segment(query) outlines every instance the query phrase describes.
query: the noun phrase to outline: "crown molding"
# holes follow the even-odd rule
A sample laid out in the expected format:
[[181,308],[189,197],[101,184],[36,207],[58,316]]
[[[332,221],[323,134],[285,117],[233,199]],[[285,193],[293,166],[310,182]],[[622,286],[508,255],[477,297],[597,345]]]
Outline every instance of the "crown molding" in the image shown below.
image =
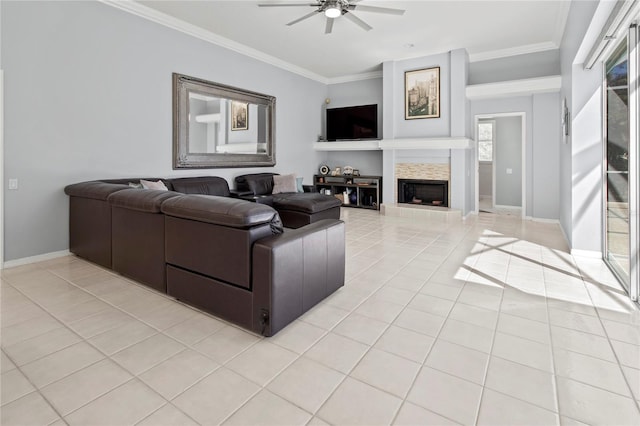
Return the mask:
[[329,78],[327,84],[336,84],[352,82],[378,78],[382,78],[383,74],[382,71],[374,71],[372,72],[342,76],[339,77]]
[[329,79],[304,68],[292,64],[247,46],[198,27],[166,14],[153,9],[131,0],[98,0],[104,4],[116,8],[164,26],[241,54],[277,67],[282,69],[324,84],[329,84]]
[[476,62],[503,58],[507,57],[540,52],[558,49],[559,45],[553,42],[544,42],[541,43],[526,45],[510,48],[472,54],[469,55],[469,62]]

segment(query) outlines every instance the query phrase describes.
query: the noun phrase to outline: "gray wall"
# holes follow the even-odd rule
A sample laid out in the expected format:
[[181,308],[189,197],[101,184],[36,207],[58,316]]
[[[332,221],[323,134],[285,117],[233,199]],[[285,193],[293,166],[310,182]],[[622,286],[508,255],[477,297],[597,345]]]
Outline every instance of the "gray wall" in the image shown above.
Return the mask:
[[532,163],[534,170],[534,179],[532,183],[532,214],[533,218],[558,220],[560,216],[560,150],[562,142],[560,113],[561,109],[561,101],[558,93],[533,95],[533,117],[534,123]]
[[[522,207],[522,118],[517,116],[512,117],[499,117],[495,119],[496,125],[495,130],[496,134],[495,145],[495,161],[496,185],[495,204],[501,206],[507,206]],[[507,169],[511,169],[511,174],[507,173]]]
[[[591,167],[599,168],[601,164],[593,164],[597,159],[598,145],[589,150],[593,153],[588,160],[583,163],[581,159],[574,160],[574,155],[580,157],[580,150],[586,135],[580,135],[581,130],[575,121],[576,117],[586,115],[583,109],[585,103],[584,98],[598,93],[597,81],[589,82],[585,85],[580,82],[582,74],[594,75],[593,80],[603,71],[599,65],[591,72],[582,70],[582,65],[572,63],[598,6],[597,0],[592,2],[572,2],[560,48],[562,80],[561,98],[566,98],[572,122],[569,138],[560,148],[560,220],[561,226],[572,248],[597,251],[602,251],[601,224],[601,214],[593,201],[599,202],[597,194],[585,187],[588,196],[595,199],[590,202],[574,192],[574,174],[581,181]],[[585,117],[586,123],[593,121],[597,124],[601,122],[601,117],[594,114]],[[592,204],[589,213],[583,209],[586,200],[586,205]],[[596,129],[592,137],[602,133]],[[576,130],[580,134],[576,140]],[[602,160],[600,147],[600,163]],[[574,72],[576,77],[574,82]]]
[[493,167],[493,163],[487,163],[479,163],[479,195],[491,197],[493,193],[493,173],[492,171]]
[[[66,184],[97,178],[147,176],[219,175],[230,181],[238,174],[273,170],[282,173],[295,172],[309,182],[323,156],[311,148],[321,130],[320,116],[327,89],[325,85],[175,31],[98,2],[0,2],[2,63],[5,79],[5,178],[19,178],[19,191],[5,191],[5,261],[68,249],[68,199],[62,191]],[[172,71],[275,96],[277,100],[276,125],[276,168],[267,168],[172,171],[172,140],[171,77]]]
[[469,64],[469,84],[480,84],[514,80],[548,76],[556,75],[560,75],[560,53],[559,49],[545,51],[489,60],[473,62]]
[[[451,116],[450,112],[451,98],[451,56],[448,52],[440,54],[398,61],[388,61],[383,64],[383,92],[385,113],[384,118],[384,138],[389,139],[395,138],[430,137],[451,137]],[[405,72],[420,69],[427,68],[440,66],[440,118],[405,120],[404,111],[405,95]],[[460,74],[467,70],[456,70],[456,77]],[[455,84],[459,83],[456,78]]]
[[341,151],[327,152],[326,164],[328,164],[332,169],[337,166],[342,167],[348,165],[359,170],[361,175],[369,175],[382,176],[382,150],[376,150],[374,151]]
[[[469,134],[470,127],[468,123],[470,107],[465,95],[465,90],[468,80],[468,54],[463,48],[444,53],[397,61],[387,61],[383,63],[384,133],[384,139],[403,138],[464,137]],[[435,66],[440,66],[440,117],[420,120],[405,120],[405,72]],[[451,177],[450,182],[451,207],[462,211],[464,216],[474,209],[473,198],[473,162],[474,150],[450,150]],[[384,192],[384,203],[393,202],[393,183],[395,155],[394,149],[383,152],[383,171],[387,179],[383,182]]]
[[383,86],[381,77],[343,83],[331,84],[328,87],[328,93],[327,98],[331,102],[328,104],[322,103],[323,108],[321,117],[323,130],[322,135],[326,137],[326,125],[325,121],[326,115],[326,108],[334,108],[374,104],[378,105],[378,136],[382,139],[383,131],[383,99],[382,92]]
[[[559,204],[558,185],[549,186],[548,182],[559,182],[559,168],[556,160],[548,160],[544,156],[557,155],[560,139],[560,129],[559,96],[555,93],[518,97],[477,100],[471,102],[471,116],[495,114],[521,112],[525,112],[525,186],[526,216],[535,218],[554,219],[559,219]],[[538,157],[545,158],[545,161],[535,161],[534,154]],[[546,189],[547,193],[537,192],[535,188]],[[540,113],[546,109],[548,112]]]
[[[327,108],[374,104],[378,104],[378,135],[381,140],[383,133],[383,114],[382,77],[342,83],[328,85],[328,94],[329,104],[324,103],[321,116],[323,136],[326,136],[325,112]],[[382,175],[382,151],[334,151],[324,153],[324,163],[332,167],[349,165],[359,170],[361,174],[374,175]]]

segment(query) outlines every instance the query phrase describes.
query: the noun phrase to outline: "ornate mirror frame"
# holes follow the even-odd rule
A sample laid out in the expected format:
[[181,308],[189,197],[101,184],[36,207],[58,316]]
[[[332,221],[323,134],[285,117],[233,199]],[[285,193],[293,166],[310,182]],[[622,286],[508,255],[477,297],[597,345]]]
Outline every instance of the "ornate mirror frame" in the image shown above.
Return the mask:
[[[276,165],[275,154],[275,97],[220,84],[176,73],[173,73],[173,169],[218,168],[243,167],[269,167]],[[211,153],[205,152],[191,152],[189,139],[190,99],[190,93],[244,103],[248,107],[253,104],[265,111],[266,121],[264,128],[264,135],[258,135],[258,138],[264,138],[264,152],[246,153],[222,152]],[[230,130],[244,129],[236,127]]]

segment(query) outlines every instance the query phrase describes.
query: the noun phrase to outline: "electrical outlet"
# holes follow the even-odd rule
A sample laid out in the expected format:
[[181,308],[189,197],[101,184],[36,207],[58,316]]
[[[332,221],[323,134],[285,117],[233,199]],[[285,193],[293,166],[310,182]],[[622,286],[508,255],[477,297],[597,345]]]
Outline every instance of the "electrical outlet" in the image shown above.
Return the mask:
[[507,168],[506,170],[506,174],[512,174],[513,172],[514,171],[510,168]]
[[8,189],[11,190],[17,190],[18,188],[18,179],[16,178],[10,178],[8,181]]

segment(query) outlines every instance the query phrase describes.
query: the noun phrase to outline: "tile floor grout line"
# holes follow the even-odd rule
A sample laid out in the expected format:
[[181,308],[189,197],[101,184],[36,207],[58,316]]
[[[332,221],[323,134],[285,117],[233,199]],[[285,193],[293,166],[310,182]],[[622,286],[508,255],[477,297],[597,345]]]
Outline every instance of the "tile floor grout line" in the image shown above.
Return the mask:
[[35,385],[32,381],[9,356],[6,352],[5,354],[13,363],[15,367],[20,373],[29,383],[33,388],[34,390],[18,398],[17,399],[6,404],[2,404],[2,407],[15,402],[33,393],[37,393],[46,403],[54,412],[59,418],[66,422],[61,414],[53,404],[41,391],[39,387]]
[[[113,362],[121,368],[128,373],[132,375],[132,378],[126,382],[127,383],[134,379],[136,379],[143,383],[145,386],[150,387],[143,380],[138,377],[138,375],[128,370],[119,363],[112,359],[112,355],[114,355],[126,349],[150,338],[158,334],[161,334],[175,341],[182,345],[187,346],[170,336],[164,335],[161,330],[155,334],[133,344],[121,349],[110,355],[106,354],[99,348],[93,345],[88,339],[92,338],[96,336],[93,336],[86,338],[79,334],[73,329],[60,320],[49,312],[48,309],[41,305],[36,301],[27,295],[23,293],[18,289],[16,289],[35,304],[45,311],[48,315],[52,316],[56,321],[63,325],[63,327],[69,330],[82,340],[73,344],[82,343],[84,342],[102,354],[106,358],[104,358],[71,373],[55,381],[42,387],[50,386],[49,385],[62,380],[76,373],[94,365],[103,360],[108,359]],[[124,383],[102,394],[88,402],[78,409],[83,407],[93,402],[99,398],[112,391],[122,386]],[[117,309],[126,314],[139,321],[144,322],[120,308],[118,306],[112,305]],[[162,363],[176,355],[176,353],[169,357],[170,358],[165,359],[145,370],[141,374]],[[40,392],[38,387],[34,385],[34,387],[47,402],[50,405],[52,405],[46,397]],[[206,377],[211,374],[219,368],[218,367],[207,375],[199,380],[191,386],[189,388],[193,386],[201,381]],[[210,359],[212,358],[206,354],[201,352],[194,348],[189,348],[205,356]],[[212,359],[213,361],[222,366],[236,357],[234,356],[225,362],[224,364],[220,364],[216,361]],[[262,339],[259,339],[251,345],[244,349],[247,350],[254,345],[258,343]],[[154,393],[159,395],[168,402],[170,402],[156,391],[150,388]],[[67,348],[65,348],[52,352],[44,357],[51,355],[60,351]],[[57,410],[56,411],[54,407],[55,412],[62,418],[64,417],[59,414]],[[79,288],[77,285],[69,281],[67,281],[71,284]],[[119,327],[115,327],[111,329],[104,332],[107,332]],[[26,375],[21,371],[21,373],[30,381]],[[244,352],[244,350],[236,355],[237,356]],[[178,352],[178,353],[183,352],[186,348]],[[188,388],[181,392],[182,393],[186,392]],[[92,294],[93,297],[100,298],[97,296]],[[211,334],[216,334],[219,330]],[[14,365],[18,367],[14,361]],[[77,411],[77,409],[72,411],[73,412]],[[46,332],[42,334],[46,334]],[[73,345],[67,347],[74,346]],[[70,413],[66,414],[69,415]]]
[[[479,420],[482,404],[484,397],[486,386],[486,382],[492,357],[495,341],[497,334],[497,330],[502,304],[504,300],[504,287],[502,287],[500,297],[500,302],[498,306],[497,316],[495,326],[493,330],[491,344],[489,350],[487,361],[485,366],[484,371],[478,404],[475,413],[474,424],[477,425]],[[507,273],[511,259],[511,255],[509,258],[509,262],[507,265]],[[507,275],[505,272],[505,282]]]
[[168,406],[170,406],[177,410],[182,414],[191,420],[196,424],[201,424],[198,422],[182,410],[181,410],[173,404],[171,402],[167,402],[167,403],[161,406],[157,409],[153,411],[146,416],[135,423],[134,426],[136,426],[140,424],[164,408]]
[[[324,401],[313,414],[314,417],[322,418],[317,415],[331,398],[346,379],[350,378],[392,396],[401,400],[401,401],[393,416],[392,421],[396,418],[418,375],[419,375],[421,368],[419,368],[414,377],[411,384],[408,388],[407,393],[404,397],[400,398],[393,394],[387,391],[353,377],[351,377],[351,372],[353,372],[384,334],[393,324],[393,322],[387,323],[387,325],[380,335],[376,339],[362,355],[346,374],[341,372],[344,376],[340,382],[327,397]],[[346,316],[329,330],[328,330],[327,334],[337,327],[341,323],[363,303],[372,297],[389,281],[399,274],[399,270],[387,280],[364,300]],[[406,309],[411,302],[420,292],[416,291],[412,298],[404,305],[402,310],[395,316],[394,321]],[[426,249],[426,247],[415,255],[407,264]],[[359,343],[363,343],[345,336],[342,336]],[[433,345],[432,345],[429,351],[432,349]],[[300,355],[301,357],[304,353]]]
[[544,275],[544,267],[543,269],[543,276],[545,303],[545,307],[547,315],[547,330],[549,339],[552,373],[552,377],[551,377],[554,394],[554,401],[556,405],[557,413],[557,418],[558,424],[561,424],[562,410],[560,402],[560,395],[557,378],[558,378],[555,355],[555,348],[553,336],[551,319],[549,309],[549,299],[547,291],[547,284]]
[[[295,356],[292,361],[283,368],[266,382],[264,386],[259,386],[259,388],[278,395],[278,394],[267,388],[267,385],[277,378],[285,370],[294,362],[298,360],[321,340],[336,328],[336,326],[341,323],[349,316],[357,312],[358,307],[362,305],[365,301],[370,300],[382,289],[386,287],[399,289],[412,292],[413,294],[411,298],[407,303],[402,305],[402,309],[394,318],[391,322],[384,321],[385,325],[385,328],[377,338],[373,344],[367,344],[368,348],[346,375],[344,373],[340,372],[344,377],[342,379],[336,386],[333,391],[324,401],[324,402],[316,412],[317,413],[327,402],[335,392],[338,387],[345,381],[347,376],[354,380],[365,384],[386,394],[392,395],[397,398],[397,396],[389,392],[379,388],[366,382],[351,376],[351,374],[363,360],[367,353],[369,353],[374,346],[393,324],[393,320],[397,319],[398,315],[408,309],[410,304],[422,292],[419,292],[429,284],[429,280],[436,274],[439,269],[446,273],[448,273],[447,267],[448,259],[457,259],[466,252],[468,256],[473,256],[476,267],[479,267],[478,263],[482,260],[482,258],[470,252],[475,240],[483,236],[475,230],[480,227],[477,222],[473,222],[477,224],[469,228],[465,227],[464,232],[456,232],[455,236],[451,237],[446,240],[442,240],[446,248],[447,246],[448,253],[447,257],[438,260],[438,268],[431,270],[429,277],[425,279],[425,280],[420,287],[414,290],[412,289],[408,290],[404,288],[388,285],[393,278],[399,276],[405,268],[409,266],[410,262],[404,263],[397,269],[391,277],[376,287],[373,291],[367,290],[367,296],[359,303],[347,310],[347,315],[335,324],[328,330],[324,329],[322,335],[305,349],[302,353],[298,353],[295,350]],[[408,403],[407,398],[415,383],[415,379],[419,373],[420,370],[425,367],[424,364],[432,350],[435,343],[438,340],[444,326],[449,319],[455,319],[450,316],[453,309],[458,303],[465,304],[464,302],[460,302],[459,299],[464,289],[470,282],[468,277],[464,285],[457,294],[455,300],[451,301],[451,308],[449,308],[447,315],[438,331],[438,335],[434,340],[427,353],[422,361],[421,366],[406,394],[402,399],[394,414],[394,419],[397,418],[404,405]],[[157,333],[162,335],[177,342],[184,347],[180,353],[184,352],[188,348],[193,350],[197,353],[201,354],[210,359],[208,355],[197,350],[193,349],[192,345],[202,341],[221,330],[217,330],[209,335],[201,338],[201,339],[194,343],[189,344],[185,343],[170,335],[166,334],[166,331],[170,328],[176,325],[181,324],[189,320],[190,319],[185,319],[171,326],[160,329],[153,326],[150,327],[154,330],[157,330]],[[413,236],[407,236],[406,233],[402,232],[402,239],[394,242],[388,248],[385,245],[384,249],[386,254],[393,255],[393,246],[394,244],[399,247],[403,247],[407,242],[417,238],[421,233],[428,233],[430,234],[434,231],[423,231],[422,229],[413,233]],[[406,227],[399,221],[392,221],[386,222],[383,220],[378,220],[375,222],[379,224],[383,231],[391,232],[395,230],[401,230]],[[499,321],[500,314],[502,311],[502,304],[506,297],[505,292],[506,287],[503,287],[501,294],[501,299],[497,314],[498,315],[493,330],[492,347],[491,352],[496,338],[497,329]],[[547,334],[551,337],[551,331],[552,325],[549,319],[550,300],[546,293],[548,287],[546,284],[543,289],[545,293],[544,294],[545,306],[547,318]],[[606,334],[604,337],[608,340],[609,346],[613,351],[616,362],[625,380],[627,380],[622,369],[622,365],[615,351],[612,347],[612,343],[614,339],[609,338],[607,330],[605,329]],[[603,320],[599,310],[593,300],[593,294],[587,287],[587,292],[592,305],[595,309],[596,315],[599,319],[600,325],[604,328]],[[556,391],[556,403],[558,403],[558,399],[557,384],[555,380],[557,375],[555,372],[555,360],[552,353],[552,364],[554,373],[552,373],[554,390]],[[534,244],[538,245],[537,251],[541,252],[544,256],[545,250],[552,251],[551,245],[545,246],[544,243],[541,243],[535,239]],[[558,327],[563,329],[600,337],[604,336],[601,336],[566,326],[564,323]],[[380,245],[380,240],[382,237],[383,232],[381,232],[376,234],[376,238],[371,241],[366,243],[371,247]],[[516,252],[516,246],[511,243],[510,246],[510,253],[515,253],[521,256],[526,256],[522,250]],[[261,337],[254,343],[241,351],[237,356],[243,353],[261,341],[266,341],[268,340]],[[562,306],[559,307],[553,307],[568,313],[586,315],[580,312],[575,312]],[[217,371],[220,367],[225,366],[226,368],[227,363],[232,361],[236,356],[230,358],[223,363],[219,364],[217,361],[213,360],[219,366],[213,371]],[[484,376],[484,380],[486,383],[486,377],[488,373],[488,369],[491,358],[493,355],[489,352],[489,359],[485,367]],[[255,394],[249,397],[240,407],[243,407],[261,391],[259,389]],[[362,268],[358,274],[362,274],[378,262],[373,262],[373,264]],[[524,231],[517,231],[519,237],[523,240],[527,239]],[[56,321],[60,322],[55,315],[52,314],[48,308],[43,311],[52,316]],[[139,319],[134,315],[124,311],[127,315],[131,316],[146,325],[148,324],[144,321]],[[162,408],[168,405],[174,405],[169,401],[156,410],[149,414],[150,415]],[[143,380],[139,378],[139,374],[134,376],[146,386],[153,390],[150,386],[146,384]],[[548,264],[545,260],[541,258],[540,262],[542,266]],[[554,349],[553,341],[550,339],[551,351],[555,350]],[[282,397],[286,402],[293,404],[291,405],[298,406],[290,401],[288,401],[286,397]],[[510,286],[510,287],[523,292],[522,288]],[[515,335],[515,336],[526,340],[531,340],[526,337]],[[344,336],[345,338],[356,342],[360,342],[349,337]],[[525,316],[518,316],[521,318],[530,320],[532,319]],[[281,346],[276,343],[273,343],[286,350],[290,350],[288,348]],[[586,356],[592,357],[591,355],[585,354],[578,351],[576,352]],[[482,402],[482,395],[479,404],[479,409],[481,408]],[[454,377],[458,376],[444,372],[443,373]],[[619,395],[612,391],[604,390],[609,393]],[[313,422],[314,416],[313,413],[309,422]],[[492,229],[497,229],[495,224],[491,225]],[[464,347],[467,347],[453,342],[452,344]],[[430,412],[434,412],[423,407],[420,408]],[[392,355],[405,359],[405,358],[399,355],[393,354]],[[537,406],[537,405],[527,401],[523,402]],[[64,327],[68,329],[70,328],[63,322]],[[594,387],[600,389],[599,387],[588,384],[588,386]],[[425,249],[424,248],[417,253],[423,253]],[[82,338],[82,341],[88,342],[88,339]],[[234,413],[230,414],[228,418],[240,409],[239,407]],[[170,359],[178,354],[174,354],[167,359]],[[409,252],[413,252],[413,247],[407,251]],[[484,392],[485,385],[483,383],[482,392]],[[490,267],[491,263],[482,266]],[[28,296],[26,296],[28,300],[34,301]],[[402,327],[396,326],[406,330],[412,330]],[[320,363],[322,365],[333,370],[332,368]],[[583,285],[586,285],[584,279],[582,279]],[[98,296],[91,294],[98,299],[101,300]],[[472,305],[467,305],[478,308],[478,306]],[[631,391],[632,399],[636,400],[633,397],[633,393]],[[36,302],[34,303],[38,306],[42,306]],[[361,228],[366,230],[366,225]],[[133,283],[139,287],[141,286],[139,284]],[[483,227],[490,228],[484,225],[480,225]],[[507,282],[508,276],[505,279],[505,283]],[[18,292],[24,295],[25,294],[18,290]],[[516,231],[509,231],[514,233],[515,236]],[[9,282],[6,283],[11,287],[12,287]],[[440,296],[429,296],[438,298]],[[522,365],[517,362],[511,361],[517,364]],[[627,387],[629,387],[629,382],[627,381]],[[614,321],[624,323],[621,321],[612,320]],[[567,349],[566,350],[573,352],[573,350]],[[510,256],[510,260],[515,257]],[[540,343],[532,339],[533,342]],[[431,313],[428,311],[421,311],[424,312]],[[506,333],[508,335],[512,335],[514,334]],[[106,358],[111,359],[109,355]],[[303,411],[309,413],[300,407]],[[476,413],[476,419],[479,417]],[[429,245],[433,244],[432,240]],[[569,301],[566,303],[574,303]],[[247,379],[254,383],[251,379]],[[499,390],[495,392],[501,393]],[[443,270],[443,265],[446,268]],[[543,278],[543,282],[545,282],[544,277]],[[383,351],[385,349],[378,349]],[[543,268],[544,271],[548,270]],[[73,284],[78,287],[74,282]],[[49,402],[46,398],[45,401]],[[553,283],[550,280],[549,283]],[[148,369],[144,371],[150,371]],[[558,412],[559,410],[559,404],[558,406]],[[437,369],[435,370],[442,371]],[[242,377],[245,377],[241,374]]]
[[[429,348],[422,361],[420,366],[411,383],[404,398],[402,398],[402,402],[398,408],[392,420],[393,424],[396,420],[404,403],[412,403],[407,399],[415,385],[418,377],[425,367],[430,368],[434,368],[424,365],[433,350],[444,327],[444,326],[449,318],[455,304],[459,298],[466,284],[466,281],[464,286],[463,286],[456,299],[449,309],[444,319],[435,336],[433,336],[433,342]],[[452,249],[445,258],[441,260],[440,267],[447,260],[453,251]],[[427,410],[435,413],[438,415],[458,423],[458,422],[440,413],[437,413],[428,409]],[[419,295],[419,289],[414,296],[405,307],[405,310],[418,293]],[[425,283],[422,288],[426,285],[429,283]],[[421,406],[422,409],[426,408]],[[404,308],[401,312],[404,312]],[[441,371],[443,370],[435,369]],[[450,373],[442,372],[448,374]]]
[[[607,330],[598,310],[595,306],[591,292],[585,287],[589,299],[594,307],[597,316],[600,324],[603,329],[609,347],[616,361],[618,367],[618,371],[620,372],[629,392],[629,396],[633,402],[636,408],[637,414],[640,414],[640,402],[634,393],[633,388],[630,382],[626,376],[622,367],[622,364],[614,347],[611,342],[612,339],[609,337],[609,333]],[[615,391],[611,393],[617,394]]]

